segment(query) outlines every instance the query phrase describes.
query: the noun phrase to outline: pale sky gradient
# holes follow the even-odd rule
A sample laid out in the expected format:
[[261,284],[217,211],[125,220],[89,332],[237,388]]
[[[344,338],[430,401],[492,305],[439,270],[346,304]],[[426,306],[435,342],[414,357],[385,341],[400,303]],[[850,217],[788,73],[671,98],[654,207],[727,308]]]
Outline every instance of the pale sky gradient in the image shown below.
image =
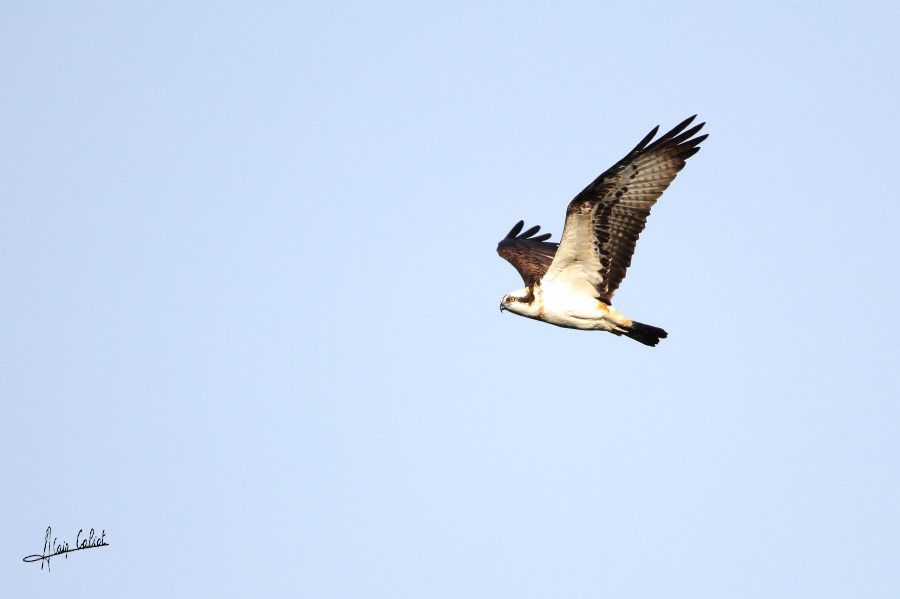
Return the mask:
[[[0,10],[0,277],[0,394],[3,398],[0,578],[5,597],[155,597],[252,596],[331,598],[895,598],[900,596],[900,387],[897,169],[900,95],[897,3],[664,3],[505,4],[337,3],[5,3]],[[564,330],[497,311],[501,295],[522,285],[515,271],[495,254],[496,243],[519,218],[560,236],[566,202],[657,124],[667,128],[697,112],[711,136],[655,207],[615,304],[627,315],[670,331],[657,349],[606,334]],[[20,559],[40,551],[48,524],[62,538],[91,527],[106,529],[109,547],[55,559],[49,574]]]

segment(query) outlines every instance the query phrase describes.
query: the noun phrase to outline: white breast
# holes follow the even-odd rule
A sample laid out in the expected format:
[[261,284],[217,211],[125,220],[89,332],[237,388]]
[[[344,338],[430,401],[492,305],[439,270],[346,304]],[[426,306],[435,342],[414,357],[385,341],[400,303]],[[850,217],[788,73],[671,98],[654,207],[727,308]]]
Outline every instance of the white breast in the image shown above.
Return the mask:
[[609,330],[609,324],[606,319],[607,307],[596,299],[593,294],[586,294],[583,287],[575,287],[563,284],[558,280],[545,286],[541,285],[543,305],[542,318],[548,322],[561,326],[583,329],[598,329]]
[[565,281],[558,280],[541,287],[543,295],[543,303],[546,311],[594,314],[598,313],[599,302],[594,296],[584,293],[584,288],[567,285]]

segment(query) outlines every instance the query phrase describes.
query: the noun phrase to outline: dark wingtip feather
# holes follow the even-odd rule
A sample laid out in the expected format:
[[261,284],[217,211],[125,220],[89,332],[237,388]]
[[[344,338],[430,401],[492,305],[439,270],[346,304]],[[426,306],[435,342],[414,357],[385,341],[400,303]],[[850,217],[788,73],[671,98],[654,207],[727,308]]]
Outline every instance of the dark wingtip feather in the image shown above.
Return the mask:
[[517,234],[521,231],[524,226],[524,221],[520,219],[509,232],[506,236],[507,239],[516,237]]
[[700,149],[699,147],[693,147],[682,153],[680,155],[681,160],[685,161],[692,156],[697,153]]
[[685,142],[679,147],[688,150],[692,149],[697,150],[699,149],[699,144],[708,138],[708,134],[704,134],[704,135],[696,137]]
[[543,234],[535,237],[530,240],[532,241],[541,242],[546,240],[550,238],[552,235],[551,233],[545,233]]
[[697,117],[697,113],[687,118],[677,125],[674,129],[676,130],[680,130],[688,126]]
[[671,140],[677,136],[695,119],[697,115],[694,115],[681,122],[657,140],[653,145],[655,147]]
[[680,144],[682,142],[689,139],[698,132],[699,132],[705,123],[701,123],[683,132],[672,138],[670,143],[674,145]]
[[540,230],[540,226],[534,226],[519,235],[518,234],[518,238],[525,239],[529,238]]
[[631,150],[630,154],[637,152],[641,150],[655,137],[659,130],[659,125],[657,125]]

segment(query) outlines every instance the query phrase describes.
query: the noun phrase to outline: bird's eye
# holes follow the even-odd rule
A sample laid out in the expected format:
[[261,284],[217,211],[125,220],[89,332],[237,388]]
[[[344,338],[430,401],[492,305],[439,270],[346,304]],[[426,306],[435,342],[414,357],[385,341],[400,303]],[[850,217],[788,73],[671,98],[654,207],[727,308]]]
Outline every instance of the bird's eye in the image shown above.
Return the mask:
[[507,296],[506,299],[506,303],[511,303],[515,301],[515,297],[513,296]]

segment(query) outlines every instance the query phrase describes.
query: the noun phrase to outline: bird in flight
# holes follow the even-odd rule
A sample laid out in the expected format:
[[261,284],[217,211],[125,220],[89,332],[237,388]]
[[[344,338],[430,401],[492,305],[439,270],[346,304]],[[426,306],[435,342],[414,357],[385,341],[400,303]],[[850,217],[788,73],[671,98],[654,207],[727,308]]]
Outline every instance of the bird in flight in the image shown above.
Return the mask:
[[611,300],[630,265],[636,242],[644,227],[651,208],[683,167],[687,159],[699,151],[699,145],[708,135],[695,136],[706,123],[691,126],[697,115],[693,115],[654,141],[659,128],[655,127],[623,158],[593,181],[569,203],[560,243],[549,242],[550,233],[538,235],[539,225],[523,231],[524,222],[520,220],[498,244],[497,252],[515,267],[526,286],[503,296],[499,309],[566,328],[608,331],[618,336],[624,335],[652,347],[668,335],[665,330],[629,319],[611,306]]

